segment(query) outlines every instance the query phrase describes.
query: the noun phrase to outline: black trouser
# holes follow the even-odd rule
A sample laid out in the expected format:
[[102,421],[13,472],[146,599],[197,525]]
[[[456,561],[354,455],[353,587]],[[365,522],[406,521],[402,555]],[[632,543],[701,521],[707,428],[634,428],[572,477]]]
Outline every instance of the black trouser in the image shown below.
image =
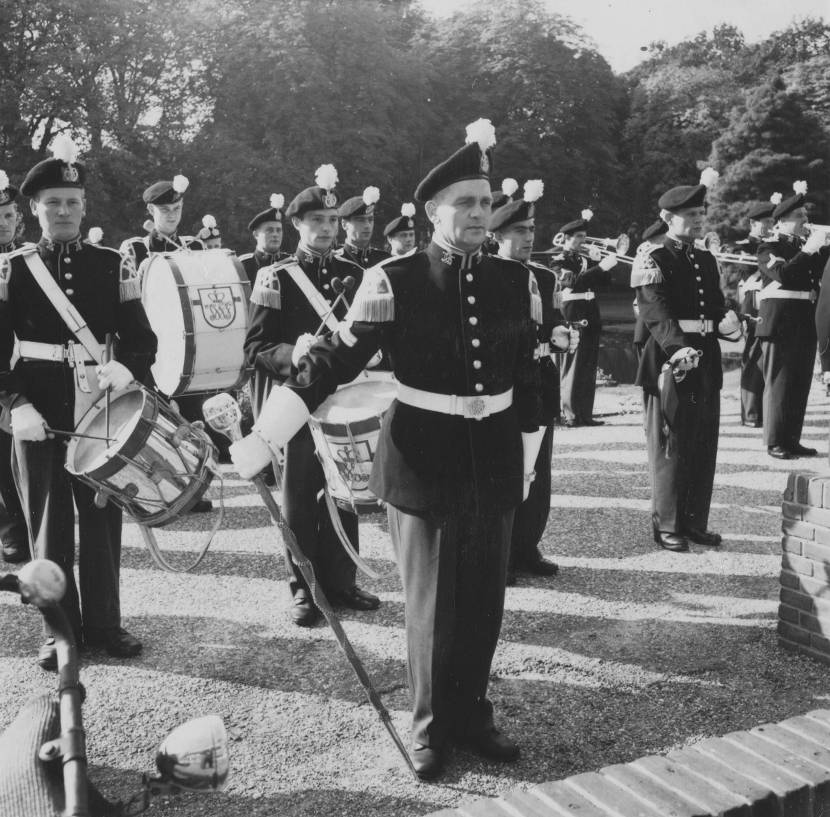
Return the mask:
[[[110,502],[101,510],[94,505],[94,491],[65,471],[66,444],[59,440],[48,440],[43,442],[14,442],[14,467],[25,514],[29,522],[33,557],[55,561],[66,575],[67,589],[62,604],[77,639],[83,628],[108,628],[120,626],[120,607],[119,584],[122,522],[122,510]],[[73,495],[78,510],[80,599],[73,571],[75,552]]]
[[662,413],[659,396],[644,393],[644,415],[652,496],[653,521],[661,531],[681,533],[690,529],[707,530],[716,464],[719,429],[720,405],[720,391],[712,384],[711,379],[702,377],[697,392],[679,391],[679,404],[673,430],[664,435]]
[[762,340],[763,368],[765,383],[763,403],[764,442],[768,447],[775,446],[791,449],[800,443],[807,403],[811,386],[816,352],[816,338],[807,336],[788,339]]
[[535,466],[536,476],[530,487],[528,498],[516,508],[513,524],[511,540],[510,563],[511,567],[520,567],[537,561],[542,557],[537,548],[544,532],[550,511],[551,487],[551,466],[553,446],[553,426],[545,431]]
[[471,720],[485,715],[480,703],[486,696],[491,665],[501,627],[513,510],[477,509],[471,501],[444,518],[434,518],[412,515],[390,505],[387,510],[392,541],[404,589],[409,679],[413,697],[413,741],[440,748],[450,733],[484,727]]
[[747,332],[745,345],[742,357],[740,384],[741,396],[741,418],[743,423],[760,424],[763,418],[763,404],[764,384],[763,353],[761,340],[755,336],[754,325],[750,323]]
[[12,465],[12,455],[13,443],[11,435],[0,430],[0,544],[22,546],[28,543],[28,534],[22,507],[13,476]]
[[[284,514],[287,523],[294,533],[300,548],[313,565],[318,582],[326,594],[346,591],[355,584],[356,567],[339,541],[321,492],[325,484],[323,470],[316,456],[312,437],[309,428],[305,426],[286,444],[283,488]],[[351,512],[338,511],[349,540],[357,551],[359,545],[357,516]],[[295,563],[288,557],[289,581],[292,594],[299,588],[309,589]]]
[[587,421],[592,418],[594,404],[599,351],[600,332],[587,329],[581,332],[580,342],[575,351],[564,355],[561,367],[561,382],[562,412],[565,420]]

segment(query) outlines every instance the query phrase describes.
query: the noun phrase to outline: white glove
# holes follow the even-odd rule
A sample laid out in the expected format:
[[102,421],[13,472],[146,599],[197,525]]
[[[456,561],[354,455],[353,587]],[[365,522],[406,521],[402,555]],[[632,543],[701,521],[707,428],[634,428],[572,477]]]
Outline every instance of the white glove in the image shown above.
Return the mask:
[[826,385],[830,384],[830,371],[824,371],[826,372],[822,372],[822,384],[826,386]]
[[718,329],[719,334],[726,336],[740,332],[742,328],[741,322],[734,310],[728,310],[726,314],[719,324]]
[[572,353],[578,346],[580,339],[580,334],[578,330],[562,325],[553,328],[551,335],[551,342],[559,349]]
[[309,333],[304,333],[297,338],[292,353],[292,365],[296,368],[298,367],[300,359],[307,354],[310,348],[317,339],[315,336]]
[[241,440],[232,443],[229,448],[231,459],[241,478],[246,479],[252,479],[272,462],[272,452],[265,440],[257,432],[253,432]]
[[684,347],[677,351],[670,357],[669,362],[679,371],[688,371],[698,366],[699,356],[697,351],[691,347]]
[[609,254],[599,262],[599,267],[605,271],[608,271],[615,267],[618,263],[616,254]]
[[523,501],[527,500],[532,483],[536,477],[535,466],[538,455],[546,429],[545,427],[541,427],[535,432],[522,432],[523,461],[524,471],[523,496]]
[[827,238],[827,233],[820,231],[812,231],[802,247],[802,251],[808,254],[815,254],[825,246]]
[[132,374],[128,368],[114,359],[101,366],[97,367],[98,382],[101,389],[105,389],[111,387],[113,391],[117,392],[126,388],[134,379]]
[[593,261],[598,261],[602,258],[602,254],[599,248],[595,245],[591,245],[588,249],[588,254],[589,258]]
[[46,422],[38,410],[31,404],[26,403],[11,410],[11,423],[13,436],[16,440],[25,441],[43,441],[47,439],[45,428]]

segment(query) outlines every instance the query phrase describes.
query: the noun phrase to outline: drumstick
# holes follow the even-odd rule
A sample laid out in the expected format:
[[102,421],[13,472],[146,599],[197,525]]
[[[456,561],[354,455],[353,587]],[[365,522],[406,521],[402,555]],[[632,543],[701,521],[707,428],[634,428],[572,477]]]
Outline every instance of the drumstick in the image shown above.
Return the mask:
[[319,337],[326,324],[326,322],[340,302],[344,300],[345,290],[345,282],[338,277],[333,277],[331,281],[332,288],[337,294],[337,296],[326,313],[323,317],[321,323],[315,332],[313,337]]
[[[106,436],[109,440],[110,428],[110,420],[109,416],[110,410],[111,386],[107,385],[105,392],[105,430]],[[105,337],[105,355],[104,362],[107,363],[111,361],[112,357],[113,338],[112,333],[107,333]]]
[[108,436],[104,437],[100,436],[81,433],[74,431],[62,430],[44,426],[44,429],[47,434],[61,435],[65,436],[96,440],[106,441],[107,443],[116,441],[115,439]]

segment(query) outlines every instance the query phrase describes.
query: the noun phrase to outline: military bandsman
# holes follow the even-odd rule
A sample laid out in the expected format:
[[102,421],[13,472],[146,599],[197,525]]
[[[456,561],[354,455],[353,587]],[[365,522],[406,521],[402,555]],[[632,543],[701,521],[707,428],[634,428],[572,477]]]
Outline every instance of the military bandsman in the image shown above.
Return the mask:
[[207,214],[202,218],[202,225],[197,234],[197,238],[201,241],[205,249],[218,249],[222,248],[222,240],[221,233],[216,219],[213,215]]
[[400,216],[388,223],[384,229],[384,234],[389,245],[392,256],[400,256],[408,253],[416,248],[415,215],[416,211],[414,203],[408,202],[401,206]]
[[272,265],[288,257],[289,253],[282,251],[284,233],[283,218],[284,194],[271,194],[268,208],[256,214],[248,224],[248,229],[253,235],[255,242],[255,248],[253,252],[244,254],[239,257],[252,287],[255,283],[258,270],[263,267]]
[[375,208],[381,194],[377,187],[370,186],[365,188],[361,196],[356,196],[346,199],[341,205],[338,212],[345,235],[344,245],[334,253],[340,257],[344,257],[357,264],[363,269],[370,267],[389,257],[388,253],[371,246],[371,240],[374,227],[374,218]]

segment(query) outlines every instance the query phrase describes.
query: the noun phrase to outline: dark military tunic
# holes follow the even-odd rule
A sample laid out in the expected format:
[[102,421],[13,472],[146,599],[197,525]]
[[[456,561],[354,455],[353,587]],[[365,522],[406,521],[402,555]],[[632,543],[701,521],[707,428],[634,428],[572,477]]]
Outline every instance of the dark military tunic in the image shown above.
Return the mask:
[[582,294],[595,295],[594,289],[610,282],[610,273],[595,264],[590,266],[586,258],[578,252],[565,252],[552,258],[551,266],[558,275],[563,295],[562,312],[566,320],[573,322],[587,319],[588,325],[580,330],[580,343],[575,351],[564,356],[562,371],[562,411],[566,421],[585,422],[592,420],[600,339],[602,330],[598,301],[594,296],[589,300],[567,300],[569,294]]
[[[793,236],[780,235],[778,240],[765,242],[758,248],[758,265],[765,287],[761,292],[759,313],[761,320],[756,329],[756,336],[761,340],[765,385],[763,404],[764,440],[767,447],[778,446],[790,450],[799,445],[815,362],[816,348],[815,299],[827,255],[826,251],[810,255],[802,251],[803,239]],[[770,297],[770,292],[782,292],[793,297]]]
[[[652,496],[652,521],[657,530],[682,534],[690,530],[703,531],[707,528],[715,470],[719,429],[720,395],[723,380],[720,348],[716,329],[725,314],[725,301],[720,287],[717,263],[709,252],[665,236],[656,248],[635,258],[631,283],[636,290],[641,319],[649,332],[640,361],[636,383],[643,388],[647,442]],[[672,355],[686,346],[703,351],[698,367],[688,372],[677,388],[679,404],[671,428],[667,428],[661,405],[659,379],[664,366]],[[678,323],[682,321],[711,321],[715,330],[685,329]]]
[[176,234],[168,237],[154,229],[145,236],[139,236],[127,239],[120,245],[120,252],[132,254],[137,269],[152,253],[167,253],[179,251],[185,248],[192,250],[205,250],[205,245],[199,238],[191,236],[180,236]]
[[[12,438],[8,431],[10,427],[10,417],[3,407],[0,411],[0,543],[4,546],[18,546],[24,549],[28,548],[28,533],[22,508],[12,472]],[[11,253],[21,245],[14,241],[8,244],[0,244],[0,255]]]
[[[764,381],[761,339],[756,336],[756,321],[747,320],[744,349],[742,353],[740,387],[742,423],[752,426],[762,426]],[[757,318],[759,314],[759,292],[763,284],[762,277],[757,267],[743,266],[741,270],[741,279],[738,285],[738,293],[739,310],[742,315]],[[729,251],[756,256],[762,240],[750,235],[745,239],[736,242]]]
[[370,246],[363,248],[359,248],[347,242],[341,247],[335,250],[334,255],[337,257],[343,257],[357,264],[363,269],[367,269],[390,257],[389,253],[383,250]]
[[257,249],[252,252],[239,256],[239,261],[241,262],[252,287],[255,283],[258,270],[265,266],[269,266],[289,257],[290,253],[279,251],[275,253],[267,253]]
[[[107,628],[120,626],[119,573],[121,538],[121,511],[112,502],[101,510],[94,505],[94,491],[64,471],[66,438],[59,437],[41,442],[15,441],[15,459],[19,484],[32,535],[33,555],[58,562],[67,577],[67,592],[62,602],[77,637],[81,635],[81,620],[84,627]],[[10,362],[15,334],[19,340],[65,345],[75,338],[33,278],[24,259],[25,248],[10,256],[10,264],[0,274],[0,403],[6,410],[31,402],[51,428],[74,429],[82,392],[77,389],[75,368],[64,363],[26,358],[25,353],[11,370]],[[123,257],[115,250],[85,243],[78,239],[63,243],[41,239],[35,250],[102,345],[110,332],[115,338],[115,358],[129,368],[137,381],[145,379],[156,353],[156,340],[139,299],[137,274],[131,257]],[[73,495],[79,513],[80,604],[73,573],[74,553]],[[97,388],[94,364],[86,369],[91,387]]]
[[[327,301],[332,304],[337,296],[332,286],[332,278],[355,277],[355,288],[345,297],[352,300],[363,274],[362,269],[351,261],[331,253],[315,254],[301,248],[275,265],[260,268],[252,293],[248,331],[245,343],[246,365],[252,368],[252,404],[256,418],[274,383],[280,384],[297,372],[292,363],[292,355],[297,338],[304,333],[315,333],[323,321],[288,272],[289,265],[297,264]],[[325,484],[322,468],[316,456],[310,430],[304,426],[285,447],[284,483],[284,514],[302,550],[312,563],[323,590],[326,594],[348,591],[355,583],[355,565],[348,557],[334,530],[324,498],[317,496]],[[358,549],[358,523],[355,514],[340,510],[340,518],[353,546]],[[289,556],[289,581],[292,593],[301,588],[308,589],[302,574]],[[344,318],[348,307],[342,301],[333,314],[336,319]]]
[[[521,431],[536,431],[540,415],[539,364],[532,358],[537,333],[528,308],[528,276],[521,264],[478,252],[462,255],[433,243],[424,251],[392,259],[367,271],[349,316],[352,326],[313,346],[290,385],[312,411],[339,384],[353,380],[380,346],[393,362],[395,378],[404,386],[441,395],[497,396],[513,388],[512,405],[479,420],[393,401],[384,418],[369,487],[388,504],[390,530],[404,587],[410,680],[414,697],[414,741],[440,747],[450,733],[483,726],[490,714],[486,695],[490,667],[500,630],[513,512],[524,494]],[[524,284],[517,283],[519,270],[524,271]]]

